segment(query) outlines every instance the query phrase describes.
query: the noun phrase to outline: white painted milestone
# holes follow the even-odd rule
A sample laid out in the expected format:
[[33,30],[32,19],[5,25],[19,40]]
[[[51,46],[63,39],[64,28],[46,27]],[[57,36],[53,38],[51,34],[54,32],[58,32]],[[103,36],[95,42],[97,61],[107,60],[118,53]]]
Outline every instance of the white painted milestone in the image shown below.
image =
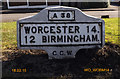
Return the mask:
[[17,38],[18,48],[23,49],[40,49],[44,50],[48,53],[49,57],[49,59],[57,59],[70,58],[74,58],[76,53],[79,49],[95,48],[97,47],[100,48],[104,46],[105,36],[105,27],[104,20],[90,16],[87,15],[82,12],[79,9],[75,8],[59,6],[57,7],[50,7],[45,9],[41,11],[36,15],[32,17],[22,19],[17,21]]

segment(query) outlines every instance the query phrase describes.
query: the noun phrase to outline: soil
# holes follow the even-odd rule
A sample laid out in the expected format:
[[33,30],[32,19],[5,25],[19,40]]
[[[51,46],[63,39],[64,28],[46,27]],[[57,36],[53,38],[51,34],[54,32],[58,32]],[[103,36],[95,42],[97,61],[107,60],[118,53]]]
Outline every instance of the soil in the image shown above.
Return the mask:
[[[95,50],[97,49],[87,49],[79,50],[76,55],[76,58],[72,59],[65,59],[57,60],[59,59],[49,60],[46,52],[41,50],[26,50],[10,49],[13,51],[3,51],[3,56],[4,56],[2,60],[2,79],[23,79],[36,79],[34,78],[43,79],[119,79],[120,77],[120,46],[118,45],[113,44],[109,43],[106,43],[104,47],[101,49]],[[85,71],[83,70],[88,68],[91,69],[96,68],[109,69],[109,71],[97,71],[95,72]],[[26,72],[12,72],[12,69],[26,69]]]

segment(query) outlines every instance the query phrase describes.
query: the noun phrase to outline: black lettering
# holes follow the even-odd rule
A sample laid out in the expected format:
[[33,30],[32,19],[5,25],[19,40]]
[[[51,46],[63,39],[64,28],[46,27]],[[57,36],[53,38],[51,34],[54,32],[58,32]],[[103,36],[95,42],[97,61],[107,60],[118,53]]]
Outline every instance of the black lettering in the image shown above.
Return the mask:
[[53,51],[52,53],[53,55],[57,55],[56,51]]
[[75,33],[80,33],[79,30],[80,29],[79,26],[75,26]]
[[57,42],[63,42],[63,35],[59,36],[57,36]]
[[72,51],[67,51],[67,55],[72,55]]
[[87,33],[89,33],[89,26],[87,26]]
[[70,36],[67,36],[67,42],[73,42],[73,37],[72,34],[70,38]]
[[47,37],[46,36],[42,36],[42,42],[45,43],[47,42]]
[[64,42],[66,42],[66,35],[64,35]]
[[74,33],[72,30],[73,26],[69,26],[69,33]]
[[27,44],[27,36],[25,36],[25,41]]
[[43,33],[43,29],[42,26],[38,26],[38,33]]
[[61,17],[64,18],[65,18],[65,13],[61,13]]
[[30,43],[35,43],[35,37],[34,36],[30,36],[30,40],[31,38]]
[[58,26],[57,29],[57,33],[61,33],[61,32],[60,28],[62,27]]
[[60,55],[64,55],[62,50],[61,52],[60,50]]
[[92,41],[98,41],[98,38],[97,33],[96,35],[92,35]]
[[67,26],[62,26],[63,30],[64,28],[64,33],[66,33],[66,30]]
[[46,30],[49,28],[46,26],[44,28],[44,32],[47,33],[50,31]]
[[55,34],[55,30],[54,32],[55,26],[50,26],[50,33],[51,33]]
[[56,42],[56,37],[55,36],[51,36],[51,43],[54,42]]
[[91,41],[90,36],[88,34],[87,37],[86,42],[89,41]]
[[48,34],[48,44],[50,41],[50,36]]
[[80,43],[81,41],[85,42],[85,35],[81,36],[83,35],[80,35]]
[[57,14],[55,13],[54,12],[53,18],[57,18]]
[[31,30],[32,33],[36,33],[37,32],[37,28],[36,27],[32,27]]
[[78,39],[78,36],[76,34],[74,37],[74,41],[76,42],[80,41]]
[[67,13],[66,17],[69,18],[70,18],[70,13]]
[[91,31],[93,31],[95,34],[97,32],[96,27],[97,26],[94,26]]
[[31,33],[30,32],[30,27],[24,27],[26,35],[27,34]]

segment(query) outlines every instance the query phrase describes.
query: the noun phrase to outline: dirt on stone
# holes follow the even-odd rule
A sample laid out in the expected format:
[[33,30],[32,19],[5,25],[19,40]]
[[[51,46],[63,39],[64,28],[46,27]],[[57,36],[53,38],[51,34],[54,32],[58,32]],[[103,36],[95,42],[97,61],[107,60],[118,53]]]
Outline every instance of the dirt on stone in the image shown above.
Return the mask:
[[[120,46],[118,45],[113,44],[109,43],[106,43],[104,47],[101,49],[83,49],[78,51],[76,55],[76,58],[72,59],[65,59],[57,60],[59,59],[49,60],[48,58],[48,54],[43,50],[21,50],[15,49],[11,51],[4,51],[3,54],[4,55],[2,63],[2,73],[3,79],[12,79],[16,78],[25,79],[32,79],[36,78],[41,79],[119,79],[120,77]],[[99,71],[94,72],[90,71],[83,71],[86,69],[94,69],[92,68],[96,68],[101,69],[99,68],[105,69],[109,69],[109,71],[105,71],[97,72]],[[26,69],[26,72],[12,72],[12,69]]]

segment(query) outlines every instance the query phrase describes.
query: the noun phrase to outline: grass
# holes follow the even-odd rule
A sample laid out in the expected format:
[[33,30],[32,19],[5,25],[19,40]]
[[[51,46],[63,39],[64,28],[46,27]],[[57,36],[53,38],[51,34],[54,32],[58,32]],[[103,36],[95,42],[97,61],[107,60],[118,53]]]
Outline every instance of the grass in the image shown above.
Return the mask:
[[7,23],[2,23],[2,48],[5,49],[12,49],[16,47],[17,47],[17,39],[16,36],[17,36],[16,32],[17,34],[16,29],[16,22],[5,22]]
[[118,27],[118,18],[111,18],[109,19],[104,19],[105,23],[105,42],[110,42],[114,44],[119,44],[120,46],[120,40],[119,39],[120,35]]
[[[16,35],[17,37],[16,28],[16,22],[5,22],[7,23],[2,23],[2,48],[5,49],[13,49],[17,47],[17,40]],[[118,35],[118,18],[112,18],[108,19],[104,19],[105,21],[105,41],[107,42],[111,42],[115,44],[119,44],[120,46],[120,42],[118,38],[119,36],[120,38],[120,32]],[[0,28],[1,30],[1,26]]]

